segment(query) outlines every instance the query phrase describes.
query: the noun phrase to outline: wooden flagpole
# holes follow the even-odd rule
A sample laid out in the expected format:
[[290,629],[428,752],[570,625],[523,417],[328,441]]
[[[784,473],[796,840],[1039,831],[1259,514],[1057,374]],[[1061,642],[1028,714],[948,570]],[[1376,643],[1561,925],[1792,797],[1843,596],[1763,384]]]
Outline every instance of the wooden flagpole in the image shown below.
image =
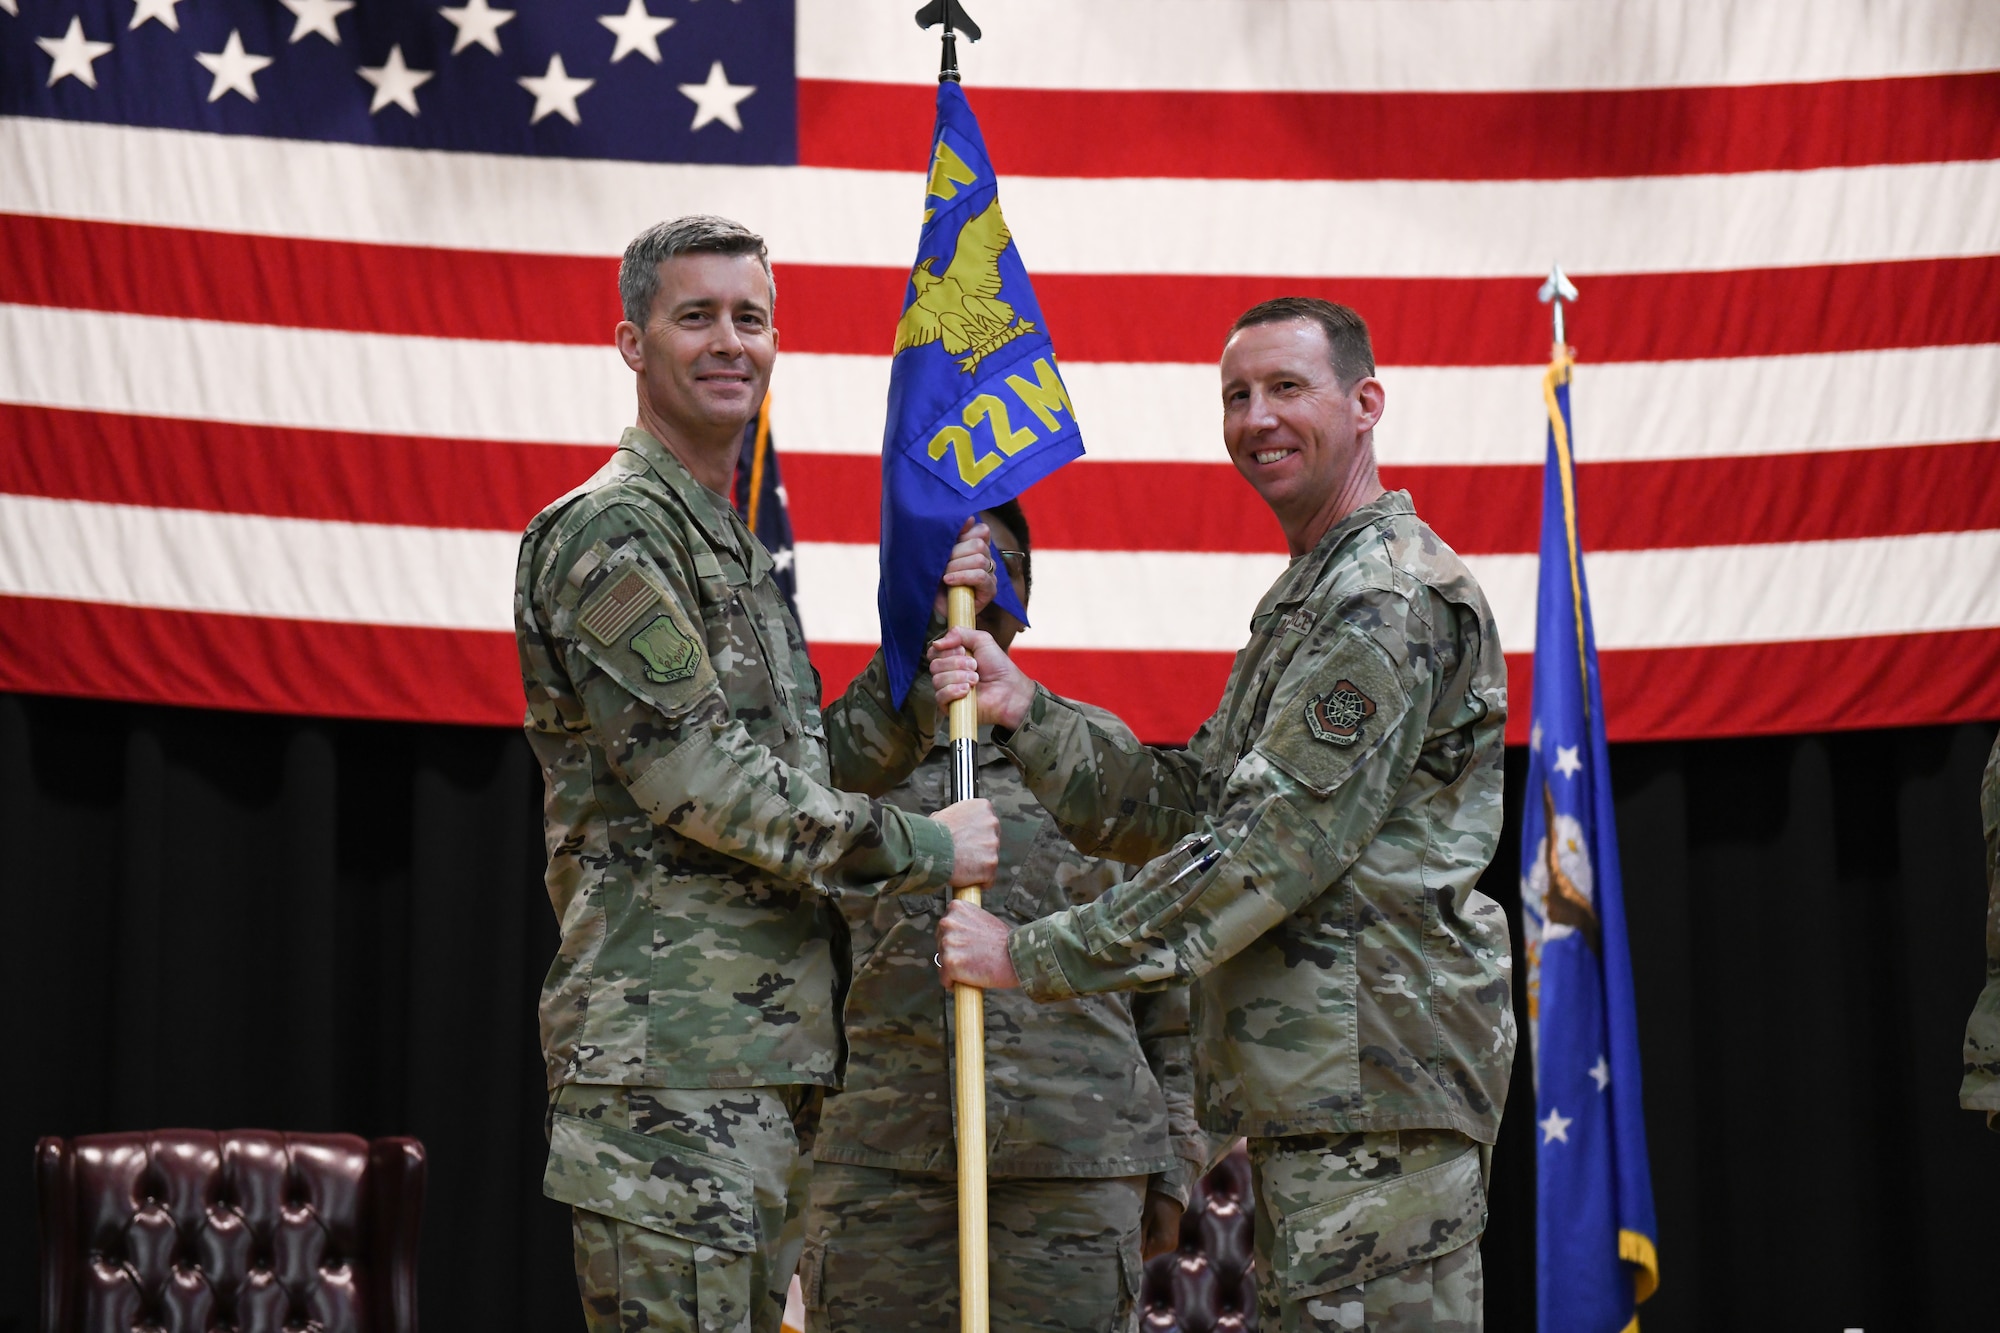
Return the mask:
[[[956,1153],[959,1202],[961,1333],[989,1333],[987,1165],[983,990],[960,983],[954,987]],[[976,796],[977,686],[949,707],[951,766],[950,799],[955,802]],[[942,25],[942,44],[939,83],[958,82],[956,35],[959,31],[975,42],[982,33],[956,0],[930,0],[915,16],[920,28]],[[973,629],[976,616],[974,594],[970,588],[952,587],[947,594],[948,625],[955,629]],[[958,889],[956,899],[981,905],[982,891],[978,886]]]
[[[961,1333],[987,1333],[989,1316],[986,1109],[983,990],[963,983],[954,986],[955,1026],[955,1095],[959,1202]],[[977,687],[950,705],[951,795],[953,802],[976,796]],[[970,588],[952,587],[948,595],[948,623],[953,628],[972,628],[975,620],[974,595]],[[958,889],[956,899],[981,905],[982,890],[976,886]]]

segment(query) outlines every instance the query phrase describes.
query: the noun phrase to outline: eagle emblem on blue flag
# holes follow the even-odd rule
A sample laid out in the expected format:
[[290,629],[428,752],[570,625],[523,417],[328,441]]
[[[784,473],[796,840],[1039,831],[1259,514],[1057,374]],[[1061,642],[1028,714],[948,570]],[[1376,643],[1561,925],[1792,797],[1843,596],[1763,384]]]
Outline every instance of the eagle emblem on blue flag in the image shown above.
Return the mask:
[[[937,89],[937,114],[924,184],[923,221],[894,337],[883,453],[881,573],[878,606],[892,692],[900,702],[919,668],[937,585],[961,525],[969,515],[1005,502],[1083,452],[1081,433],[1029,275],[1002,212],[996,175],[971,108],[957,82],[944,82]],[[1026,623],[1026,611],[1003,577],[996,604]]]
[[924,223],[894,338],[886,461],[900,450],[976,507],[1002,502],[1054,467],[1081,453],[1080,435],[1030,281],[1002,212],[997,180],[961,90],[944,84],[926,184]]
[[960,231],[951,263],[942,276],[932,272],[936,257],[924,257],[912,272],[910,282],[917,296],[903,314],[897,329],[894,352],[941,340],[946,351],[957,357],[960,371],[971,374],[984,357],[1015,338],[1035,332],[1036,324],[1019,318],[1011,305],[998,297],[1002,284],[998,262],[1011,237],[996,198]]

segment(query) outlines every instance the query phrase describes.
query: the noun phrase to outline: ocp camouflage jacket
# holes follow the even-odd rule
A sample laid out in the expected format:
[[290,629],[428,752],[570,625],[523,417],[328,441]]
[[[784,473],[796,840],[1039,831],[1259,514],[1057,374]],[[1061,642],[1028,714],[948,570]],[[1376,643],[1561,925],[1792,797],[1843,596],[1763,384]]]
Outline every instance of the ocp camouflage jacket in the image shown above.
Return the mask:
[[938,823],[834,786],[842,766],[885,767],[873,750],[902,725],[880,700],[855,689],[821,715],[819,680],[773,578],[770,556],[723,500],[710,495],[659,442],[634,428],[592,480],[540,513],[523,535],[516,581],[516,624],[529,739],[544,769],[548,889],[562,932],[540,1005],[549,1086],[573,1082],[685,1087],[837,1083],[842,1047],[837,1004],[849,958],[845,927],[830,894],[935,890],[947,884],[953,861],[950,834]]
[[[1152,993],[1091,996],[1040,1004],[1016,991],[987,991],[984,998],[988,1089],[988,1171],[997,1176],[1076,1177],[1155,1175],[1153,1187],[1185,1203],[1188,1189],[1206,1166],[1207,1141],[1194,1119],[1185,986]],[[850,1047],[844,1091],[827,1100],[815,1147],[817,1160],[937,1174],[956,1170],[952,1073],[953,1011],[934,962],[937,923],[951,895],[946,891],[885,897],[844,896],[856,963],[843,1019]],[[1087,858],[1072,848],[997,747],[978,747],[978,794],[992,802],[1001,823],[1000,870],[983,903],[1003,919],[1019,924],[1099,896],[1125,873],[1118,863]],[[948,799],[949,751],[940,744],[886,799],[911,811],[936,810]],[[847,774],[871,792],[893,774]],[[927,677],[911,696],[928,695]]]
[[[1192,979],[1197,1102],[1208,1130],[1265,1137],[1305,1132],[1452,1128],[1488,1144],[1495,1140],[1514,1050],[1509,937],[1502,909],[1474,887],[1500,835],[1505,668],[1491,612],[1472,574],[1396,492],[1356,511],[1289,567],[1260,602],[1218,708],[1184,752],[1142,746],[1132,734],[1039,689],[1026,722],[1000,741],[1079,849],[1148,865],[1105,896],[1013,931],[1009,953],[1028,993],[1043,999]],[[1221,858],[1206,871],[1178,877],[1205,834]]]

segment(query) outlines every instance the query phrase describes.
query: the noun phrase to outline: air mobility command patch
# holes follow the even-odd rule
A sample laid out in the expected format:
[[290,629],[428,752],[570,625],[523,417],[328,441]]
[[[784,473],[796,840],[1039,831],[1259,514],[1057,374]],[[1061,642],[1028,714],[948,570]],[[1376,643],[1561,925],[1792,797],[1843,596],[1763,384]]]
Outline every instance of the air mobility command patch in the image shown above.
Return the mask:
[[1357,739],[1366,720],[1376,712],[1376,703],[1349,680],[1342,678],[1329,690],[1314,694],[1304,704],[1305,718],[1313,736],[1322,741],[1341,746],[1351,745]]
[[657,684],[670,684],[693,676],[701,664],[701,648],[668,615],[662,614],[655,617],[630,638],[627,645],[643,660],[646,678]]
[[1382,739],[1396,728],[1409,706],[1408,694],[1381,650],[1353,627],[1339,624],[1330,634],[1322,633],[1303,647],[1294,667],[1310,674],[1287,702],[1272,708],[1268,729],[1257,746],[1273,764],[1318,796],[1324,796],[1343,783],[1375,753]]

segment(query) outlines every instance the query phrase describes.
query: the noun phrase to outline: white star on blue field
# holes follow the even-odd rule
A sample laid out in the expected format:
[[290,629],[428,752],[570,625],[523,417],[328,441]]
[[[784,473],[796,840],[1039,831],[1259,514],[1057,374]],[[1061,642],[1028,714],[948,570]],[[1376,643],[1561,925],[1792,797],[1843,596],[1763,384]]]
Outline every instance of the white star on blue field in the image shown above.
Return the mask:
[[387,6],[334,0],[79,0],[59,21],[14,0],[0,0],[0,12],[16,16],[0,26],[0,113],[231,134],[491,153],[748,165],[791,165],[798,159],[793,5],[787,0],[745,5],[694,4],[692,0],[581,0],[574,4],[530,6],[517,0]]

